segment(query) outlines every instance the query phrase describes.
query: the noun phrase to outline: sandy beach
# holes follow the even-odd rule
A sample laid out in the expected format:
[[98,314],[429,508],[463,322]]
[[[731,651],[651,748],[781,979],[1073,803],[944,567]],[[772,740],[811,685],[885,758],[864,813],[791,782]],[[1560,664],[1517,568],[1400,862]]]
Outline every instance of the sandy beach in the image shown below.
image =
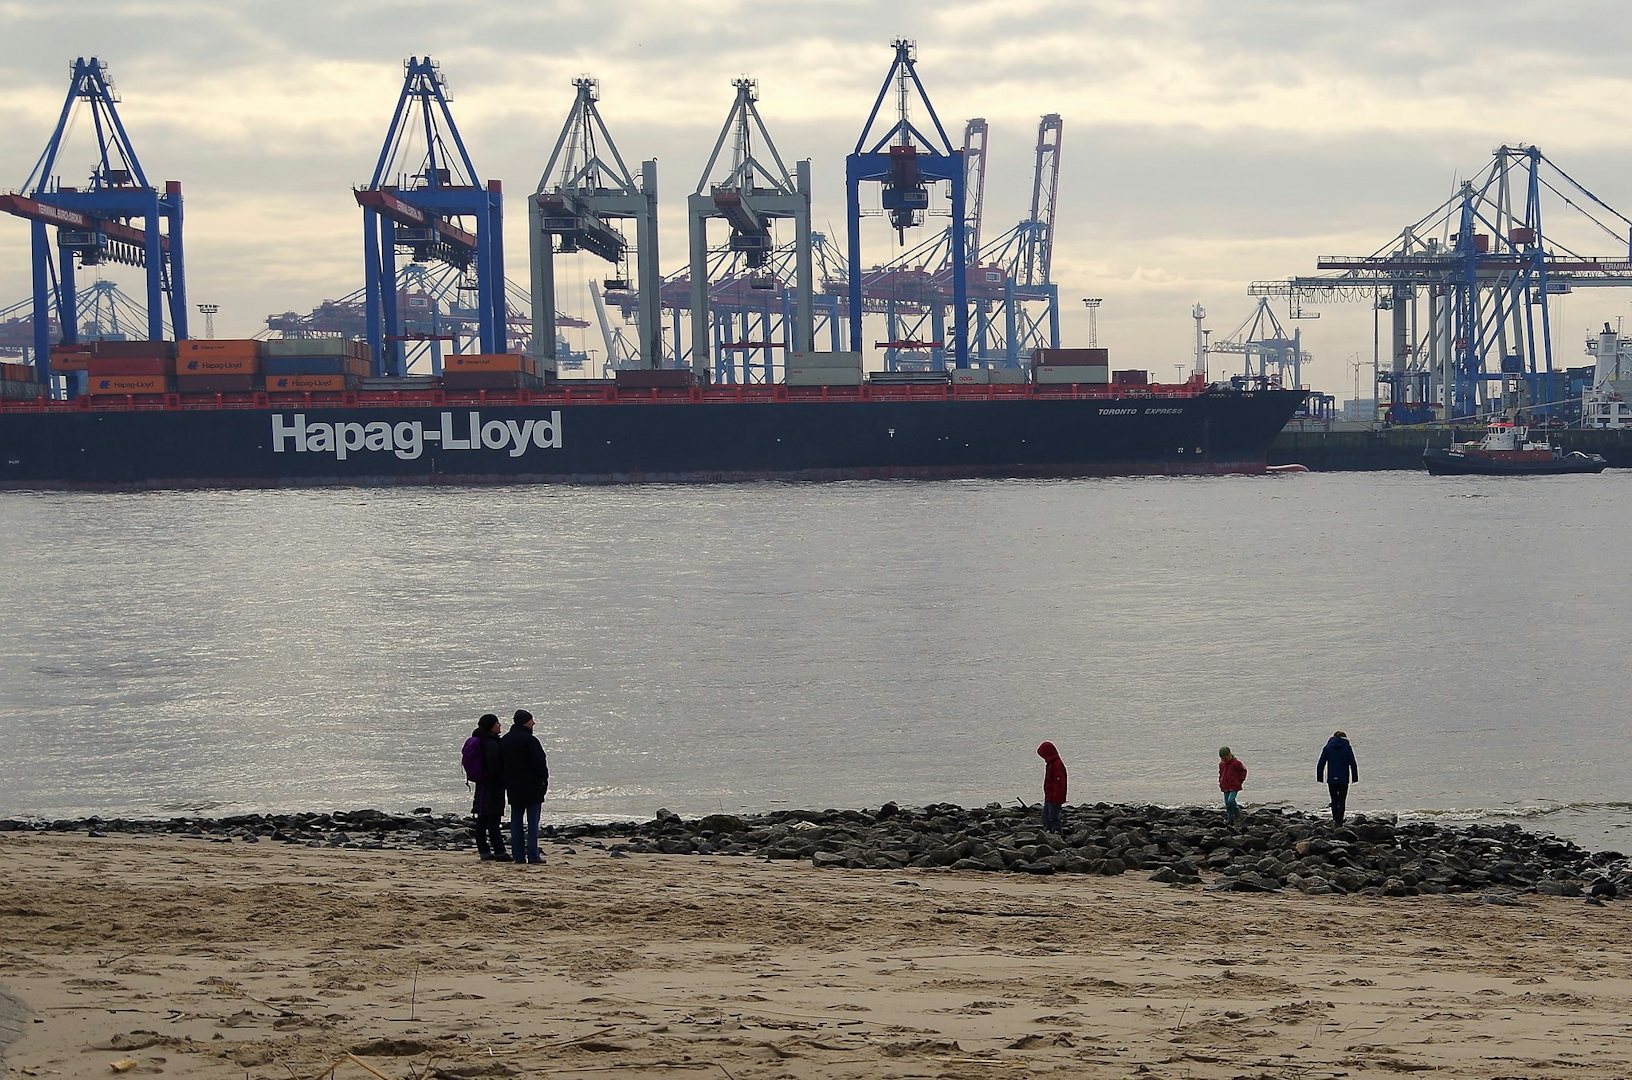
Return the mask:
[[0,988],[29,1010],[0,1029],[8,1075],[48,1078],[130,1074],[225,1078],[597,1076],[604,1077],[977,1077],[1049,1072],[1072,1077],[1311,1078],[1419,1073],[1461,1077],[1624,1077],[1632,1075],[1632,904],[1527,896],[1514,906],[1484,905],[1476,895],[1376,898],[1203,892],[1134,878],[835,870],[733,857],[611,856],[587,846],[547,849],[548,865],[519,868],[452,853],[336,850],[178,838],[0,835]]

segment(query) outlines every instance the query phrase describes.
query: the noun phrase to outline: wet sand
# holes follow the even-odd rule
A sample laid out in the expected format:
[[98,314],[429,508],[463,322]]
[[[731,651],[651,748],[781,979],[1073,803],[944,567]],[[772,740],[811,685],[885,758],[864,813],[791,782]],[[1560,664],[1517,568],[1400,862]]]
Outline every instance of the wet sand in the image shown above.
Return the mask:
[[0,987],[33,1011],[4,1056],[13,1076],[163,1075],[180,1078],[453,1077],[988,1077],[1050,1072],[1069,1077],[1318,1078],[1433,1073],[1445,1077],[1624,1077],[1632,1075],[1632,905],[1529,896],[1503,907],[1468,896],[1385,898],[1219,893],[1109,877],[822,870],[786,861],[548,851],[548,865],[520,868],[442,852],[355,851],[183,839],[0,835]]

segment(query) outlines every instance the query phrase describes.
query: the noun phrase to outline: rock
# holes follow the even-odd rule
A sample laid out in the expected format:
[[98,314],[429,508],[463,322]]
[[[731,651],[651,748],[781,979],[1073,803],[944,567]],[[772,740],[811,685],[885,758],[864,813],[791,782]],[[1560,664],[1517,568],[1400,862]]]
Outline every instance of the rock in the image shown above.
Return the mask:
[[1517,894],[1509,891],[1492,891],[1482,895],[1481,902],[1488,905],[1511,906],[1519,905],[1520,901]]
[[1176,883],[1178,880],[1178,873],[1170,866],[1164,866],[1159,868],[1149,876],[1149,880],[1160,883]]
[[741,818],[735,815],[720,813],[705,816],[697,821],[696,827],[704,832],[725,833],[739,833],[744,831],[747,827]]

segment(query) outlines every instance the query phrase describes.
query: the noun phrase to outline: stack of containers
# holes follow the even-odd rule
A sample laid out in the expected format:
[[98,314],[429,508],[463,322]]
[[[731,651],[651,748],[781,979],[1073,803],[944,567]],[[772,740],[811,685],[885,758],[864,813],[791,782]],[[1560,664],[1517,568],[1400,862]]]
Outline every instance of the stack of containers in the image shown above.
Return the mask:
[[862,360],[860,352],[790,352],[786,358],[785,383],[789,386],[859,386],[862,381]]
[[1032,351],[1032,379],[1035,384],[1108,384],[1110,380],[1107,348],[1072,348],[1046,349],[1041,348]]
[[354,390],[361,379],[369,375],[368,346],[363,342],[347,340],[339,335],[274,339],[263,342],[263,365],[267,392],[328,392]]
[[18,363],[0,362],[0,400],[33,400],[43,396],[43,386],[35,377],[36,373],[32,365]]
[[502,353],[498,354],[456,354],[443,358],[443,387],[447,390],[491,390],[538,389],[544,386],[532,357],[525,354]]
[[87,390],[92,396],[161,395],[173,391],[176,368],[177,343],[165,341],[97,341],[91,343],[91,352],[86,360]]
[[92,353],[92,345],[88,343],[60,344],[51,346],[49,356],[51,369],[54,373],[68,375],[87,371]]
[[243,393],[259,389],[261,374],[261,342],[253,339],[194,339],[179,342],[176,366],[177,388],[182,393]]

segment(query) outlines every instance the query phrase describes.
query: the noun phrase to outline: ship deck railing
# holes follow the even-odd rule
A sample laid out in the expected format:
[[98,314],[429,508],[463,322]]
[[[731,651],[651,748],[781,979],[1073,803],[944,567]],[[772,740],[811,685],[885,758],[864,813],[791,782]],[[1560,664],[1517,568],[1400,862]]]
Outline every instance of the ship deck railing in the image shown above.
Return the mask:
[[267,410],[388,407],[526,407],[639,403],[664,405],[856,402],[1124,399],[1180,399],[1198,396],[1191,385],[1015,384],[906,384],[892,385],[788,386],[780,384],[729,384],[684,388],[620,388],[607,382],[578,386],[562,383],[540,389],[470,390],[363,390],[316,392],[171,393],[148,395],[83,395],[71,400],[47,399],[0,400],[0,413],[220,410]]

